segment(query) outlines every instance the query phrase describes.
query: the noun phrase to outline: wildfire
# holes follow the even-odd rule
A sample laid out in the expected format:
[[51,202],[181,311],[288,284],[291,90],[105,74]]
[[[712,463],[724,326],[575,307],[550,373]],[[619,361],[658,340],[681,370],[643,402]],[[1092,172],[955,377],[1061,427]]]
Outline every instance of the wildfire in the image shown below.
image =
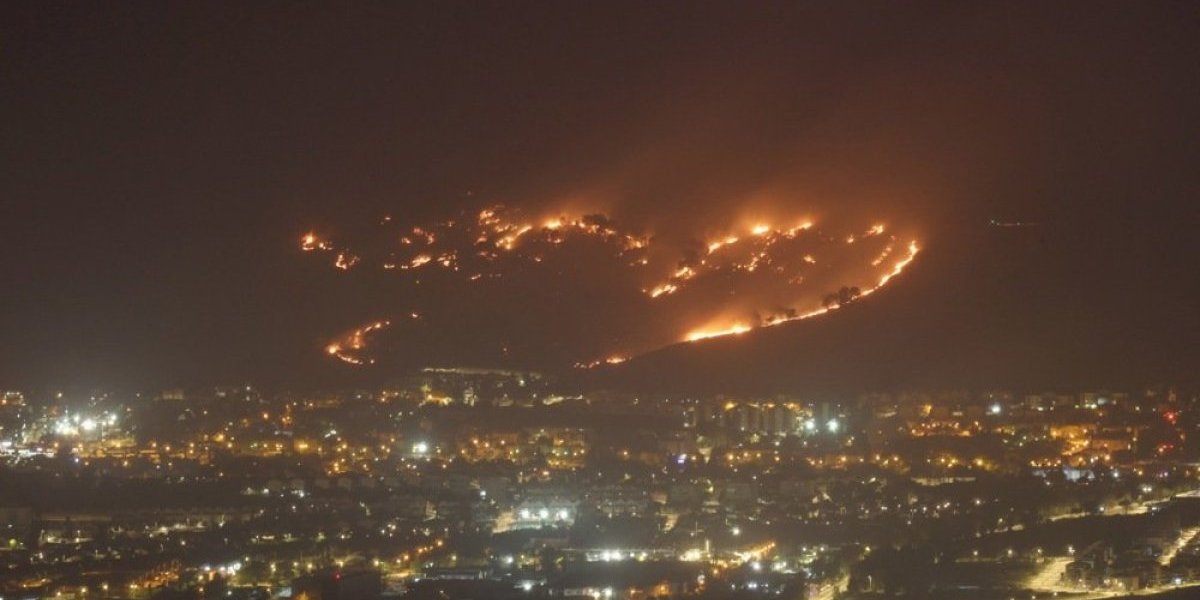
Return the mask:
[[363,350],[366,346],[368,336],[391,325],[390,321],[382,320],[367,324],[354,330],[339,340],[328,344],[325,349],[326,353],[344,362],[354,365],[374,364],[374,359],[364,358],[358,355],[359,351]]
[[880,266],[890,255],[894,249],[894,245],[891,243],[889,243],[880,254],[877,258],[872,261],[872,266]]
[[790,239],[794,238],[802,232],[809,230],[814,226],[813,222],[809,220],[801,222],[795,226],[784,231],[783,234],[786,238]]
[[881,277],[877,285],[871,291],[884,286],[893,278],[898,275],[914,260],[920,249],[915,239],[908,244],[908,255],[899,261],[894,265],[893,270]]
[[[682,341],[693,342],[713,338],[741,334],[756,328],[774,326],[784,323],[802,320],[818,316],[840,308],[841,304],[831,304],[802,313],[768,316],[758,325],[753,327],[740,322],[727,326],[715,329],[704,329],[694,330],[686,334]],[[906,267],[913,262],[920,250],[919,246],[914,239],[907,246],[908,254],[895,263],[890,271],[881,276],[877,283],[872,287],[860,290],[857,296],[861,298],[871,294],[879,290],[895,277],[901,274]]]
[[684,341],[691,342],[717,337],[742,334],[754,329],[748,325],[740,323],[736,323],[732,325],[721,329],[711,330],[696,330],[687,334]]
[[715,253],[722,248],[728,246],[735,244],[739,241],[739,238],[735,236],[728,236],[722,239],[710,242],[707,247],[709,255]]
[[309,232],[301,237],[301,249],[306,252],[331,250],[331,248],[327,243],[318,238],[315,233]]
[[[690,342],[741,334],[760,328],[824,315],[885,286],[913,262],[920,249],[916,240],[902,241],[881,222],[851,234],[817,230],[813,220],[760,221],[730,229],[704,243],[699,252],[684,252],[687,247],[621,228],[604,215],[577,215],[558,213],[525,219],[520,212],[497,205],[442,221],[403,227],[389,217],[378,223],[389,230],[388,243],[381,251],[376,243],[373,252],[363,252],[308,232],[299,237],[302,252],[327,255],[337,270],[377,268],[394,275],[426,278],[426,273],[445,273],[444,277],[474,285],[502,279],[514,269],[550,261],[552,253],[584,240],[630,269],[631,291],[655,301],[646,307],[648,319],[679,311],[666,335],[657,342],[658,347],[676,341]],[[373,364],[374,360],[363,356],[369,337],[392,324],[378,320],[354,330],[324,347],[327,354],[351,365]],[[684,328],[680,318],[687,302],[715,289],[729,289],[730,299],[718,308],[727,318],[701,321],[704,327]],[[835,276],[849,261],[861,261],[841,292],[810,289]],[[803,300],[774,299],[745,301],[742,290],[770,289],[772,294],[795,294]],[[631,356],[627,353],[576,364],[582,368],[618,364]],[[821,253],[834,246],[843,248],[830,257]],[[644,343],[634,354],[654,348],[654,342]],[[861,278],[868,264],[870,276]]]
[[354,255],[342,252],[338,254],[335,263],[335,267],[342,270],[348,270],[358,263],[360,259]]
[[663,295],[672,293],[679,289],[675,285],[667,283],[656,286],[648,292],[651,298],[656,298]]
[[585,363],[575,363],[575,367],[580,368],[589,369],[604,365],[616,365],[627,361],[629,357],[620,355],[615,355]]

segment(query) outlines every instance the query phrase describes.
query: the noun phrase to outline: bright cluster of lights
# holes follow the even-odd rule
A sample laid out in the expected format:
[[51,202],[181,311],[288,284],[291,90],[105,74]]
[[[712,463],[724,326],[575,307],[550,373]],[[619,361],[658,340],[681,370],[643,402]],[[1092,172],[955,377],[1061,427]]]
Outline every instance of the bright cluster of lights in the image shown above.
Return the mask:
[[105,412],[101,415],[93,417],[79,414],[67,414],[54,422],[53,430],[56,435],[71,437],[93,434],[105,428],[115,427],[117,423],[117,418],[115,414]]
[[[812,434],[817,432],[821,427],[817,420],[813,418],[809,418],[803,422],[803,429],[805,433]],[[824,429],[831,434],[837,434],[841,428],[841,422],[836,418],[831,418],[824,423]]]
[[566,521],[570,519],[570,511],[566,509],[559,509],[553,512],[547,508],[542,508],[537,510],[521,509],[518,513],[519,518],[524,521],[535,520],[546,522],[553,521]]
[[213,573],[228,576],[236,575],[244,566],[241,561],[237,561],[227,564],[214,566],[206,564],[201,567],[202,571],[207,574],[211,574]]

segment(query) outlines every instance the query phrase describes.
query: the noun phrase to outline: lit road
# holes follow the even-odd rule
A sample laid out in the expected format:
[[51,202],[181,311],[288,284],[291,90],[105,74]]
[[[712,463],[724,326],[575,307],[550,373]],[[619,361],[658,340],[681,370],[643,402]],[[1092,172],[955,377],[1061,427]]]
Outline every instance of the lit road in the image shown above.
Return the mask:
[[1052,557],[1025,583],[1027,588],[1039,591],[1062,592],[1077,592],[1078,590],[1070,586],[1065,585],[1062,581],[1062,577],[1068,564],[1072,561],[1073,557],[1067,556],[1065,557]]
[[1170,564],[1175,555],[1187,545],[1200,531],[1200,527],[1194,527],[1183,531],[1175,543],[1165,550],[1160,557],[1159,561],[1160,565],[1166,566]]
[[843,576],[834,582],[821,586],[815,596],[813,596],[813,600],[834,600],[837,590],[846,590],[849,580],[848,576]]

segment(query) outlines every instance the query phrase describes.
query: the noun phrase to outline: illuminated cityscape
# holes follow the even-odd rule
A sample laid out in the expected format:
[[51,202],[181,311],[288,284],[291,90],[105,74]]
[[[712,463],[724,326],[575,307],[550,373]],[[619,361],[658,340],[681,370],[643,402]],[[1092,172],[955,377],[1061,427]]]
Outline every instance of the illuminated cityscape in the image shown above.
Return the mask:
[[60,2],[12,0],[0,9],[0,417],[0,600],[1177,600],[1200,597],[1200,46],[1200,2],[1000,2],[556,1],[358,3]]
[[147,598],[189,592],[232,597],[303,597],[329,577],[375,582],[366,593],[421,596],[440,593],[495,597],[827,597],[974,588],[1039,596],[1057,593],[1084,597],[1200,585],[1200,447],[1186,433],[1197,428],[1197,398],[1166,387],[1132,391],[1013,392],[919,391],[846,397],[676,397],[560,392],[552,380],[532,373],[431,368],[385,388],[348,392],[267,394],[252,386],[125,395],[4,394],[0,415],[7,597]]

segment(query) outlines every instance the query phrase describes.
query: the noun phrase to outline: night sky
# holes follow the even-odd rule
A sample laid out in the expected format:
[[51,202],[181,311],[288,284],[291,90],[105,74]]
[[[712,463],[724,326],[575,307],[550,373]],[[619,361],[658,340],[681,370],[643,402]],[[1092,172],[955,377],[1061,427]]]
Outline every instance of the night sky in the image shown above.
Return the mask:
[[[923,254],[892,287],[838,314],[710,343],[671,347],[593,377],[592,383],[715,391],[908,386],[1064,386],[1196,382],[1200,365],[1200,10],[1195,3],[857,3],[850,6],[747,3],[406,3],[402,5],[10,2],[0,8],[0,242],[0,386],[189,385],[244,381],[276,385],[355,385],[384,380],[395,372],[338,365],[323,354],[325,342],[407,294],[371,280],[342,278],[301,255],[298,236],[313,229],[345,238],[384,215],[415,224],[498,202],[535,211],[575,203],[598,205],[625,222],[703,234],[750,206],[827,215],[857,223],[883,217],[920,234]],[[438,363],[487,360],[473,350],[496,342],[478,327],[438,326]],[[528,304],[479,295],[495,319],[518,318],[538,329]],[[540,367],[558,350],[539,342],[503,365]],[[573,295],[572,311],[603,313],[606,304]],[[420,366],[424,350],[410,343],[397,365]],[[992,220],[1029,227],[994,227]]]

